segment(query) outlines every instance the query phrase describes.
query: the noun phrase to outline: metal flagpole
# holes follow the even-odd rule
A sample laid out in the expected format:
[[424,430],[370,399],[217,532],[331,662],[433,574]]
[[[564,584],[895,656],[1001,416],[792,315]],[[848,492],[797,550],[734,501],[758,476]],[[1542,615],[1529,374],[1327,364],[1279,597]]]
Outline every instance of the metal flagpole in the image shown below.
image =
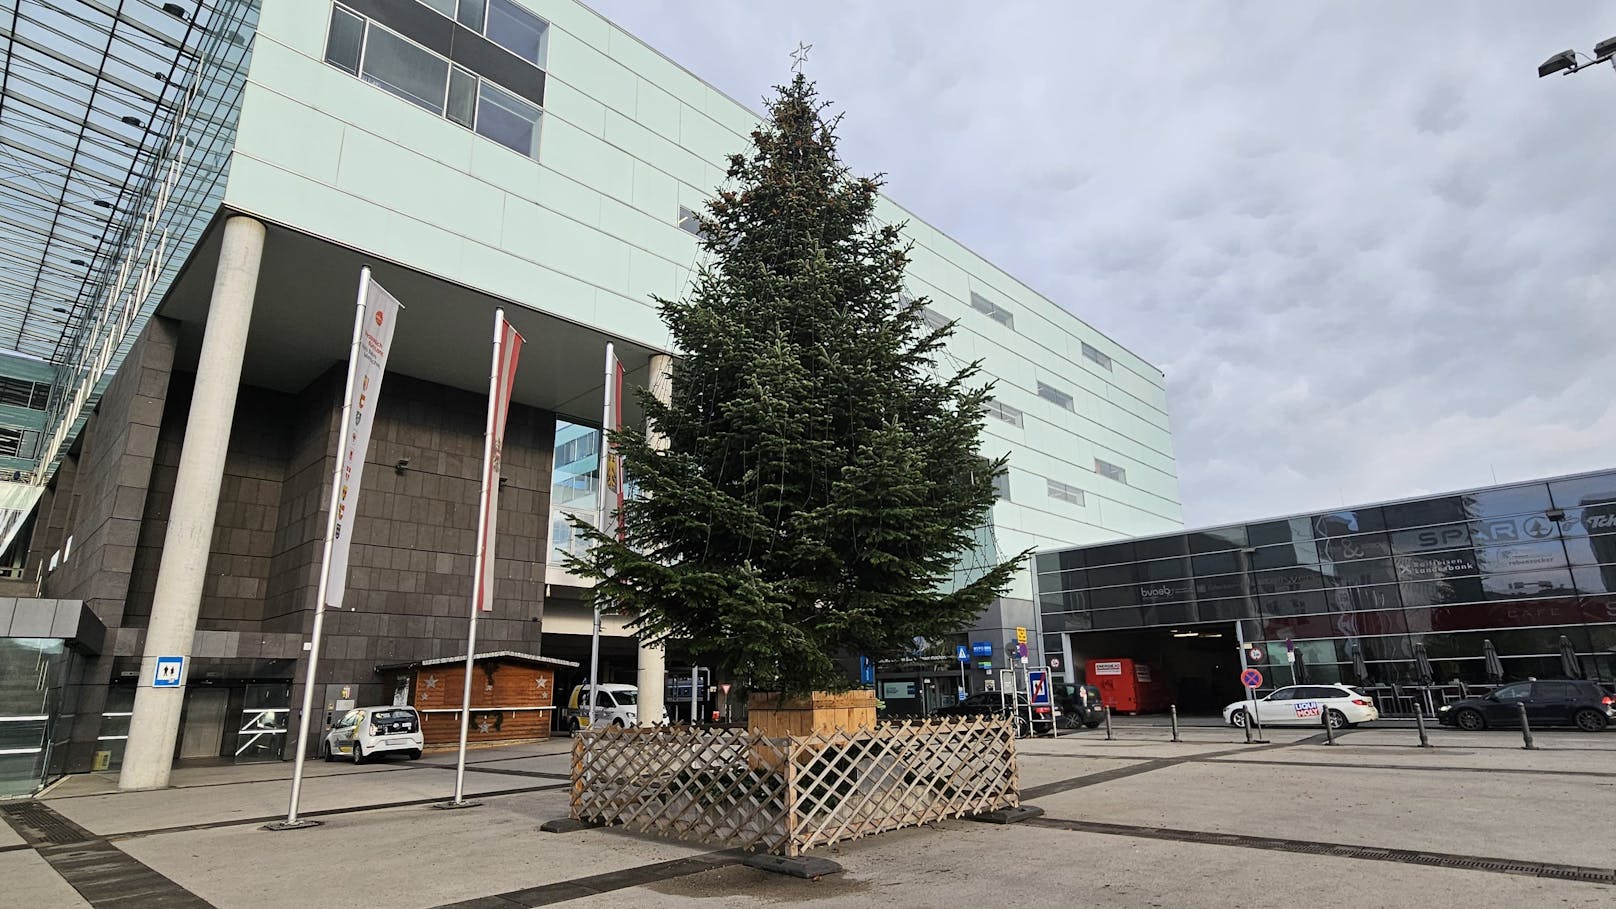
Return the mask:
[[494,453],[494,442],[499,396],[504,392],[500,386],[502,368],[501,353],[505,320],[502,309],[497,309],[495,321],[492,364],[484,449],[484,486],[480,500],[475,562],[461,711],[455,784],[452,802],[436,806],[442,808],[476,807],[481,803],[463,800],[463,792],[468,736],[472,678],[474,667],[477,620],[483,598],[489,594],[483,588],[485,575],[483,560],[492,556],[486,551],[492,542],[488,537],[488,521],[492,492],[488,487],[493,481],[490,466]]
[[289,804],[286,821],[266,825],[266,829],[281,830],[320,826],[321,821],[299,820],[297,814],[308,742],[308,736],[325,610],[326,589],[329,581],[335,529],[344,468],[350,435],[348,428],[351,418],[353,386],[357,369],[371,275],[369,267],[361,268],[353,339],[351,343],[343,405],[339,427],[339,439],[318,582],[316,589],[316,602],[299,724],[299,728]]
[[[603,414],[600,451],[600,478],[598,499],[602,533],[606,532],[608,521],[608,482],[612,469],[610,462],[612,451],[607,434],[613,428],[615,405],[615,347],[609,341],[606,346],[604,377]],[[599,668],[599,643],[602,625],[602,613],[599,600],[594,601],[589,682],[589,726],[593,729],[597,716],[597,695]]]

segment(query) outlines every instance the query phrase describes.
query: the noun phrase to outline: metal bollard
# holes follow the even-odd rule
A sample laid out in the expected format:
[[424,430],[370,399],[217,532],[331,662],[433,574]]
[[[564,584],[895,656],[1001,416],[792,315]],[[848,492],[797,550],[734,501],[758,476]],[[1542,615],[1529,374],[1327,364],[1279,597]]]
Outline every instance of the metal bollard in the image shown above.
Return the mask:
[[1336,744],[1334,731],[1330,723],[1329,716],[1330,710],[1326,707],[1321,707],[1321,719],[1325,734],[1326,740],[1325,744],[1332,746]]
[[1243,727],[1245,742],[1247,744],[1252,744],[1253,740],[1252,731],[1253,718],[1249,713],[1246,718],[1246,722]]
[[1108,706],[1104,706],[1104,720],[1106,740],[1112,740],[1111,708]]
[[1517,702],[1517,708],[1519,719],[1521,724],[1522,734],[1524,743],[1523,748],[1527,750],[1535,750],[1535,746],[1527,715],[1526,709],[1523,702]]
[[1420,742],[1419,747],[1424,748],[1431,748],[1422,707],[1416,703],[1415,706],[1415,718]]
[[1170,715],[1172,731],[1172,741],[1176,743],[1180,741],[1178,718],[1176,704],[1170,706]]

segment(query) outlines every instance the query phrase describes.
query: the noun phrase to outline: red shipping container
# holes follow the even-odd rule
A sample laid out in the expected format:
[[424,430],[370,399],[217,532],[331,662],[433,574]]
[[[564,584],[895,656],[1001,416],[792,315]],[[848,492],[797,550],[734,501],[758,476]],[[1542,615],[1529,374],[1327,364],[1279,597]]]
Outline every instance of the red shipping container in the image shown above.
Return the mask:
[[1171,702],[1169,692],[1160,672],[1148,664],[1124,658],[1105,660],[1088,660],[1085,673],[1087,682],[1099,688],[1103,704],[1110,707],[1114,714],[1135,714],[1166,710]]

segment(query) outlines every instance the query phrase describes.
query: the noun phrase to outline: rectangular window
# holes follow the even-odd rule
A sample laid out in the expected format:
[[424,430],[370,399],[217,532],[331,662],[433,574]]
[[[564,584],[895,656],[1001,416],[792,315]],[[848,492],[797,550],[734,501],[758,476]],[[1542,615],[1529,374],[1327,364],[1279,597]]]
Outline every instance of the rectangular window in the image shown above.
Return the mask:
[[1019,428],[1023,426],[1023,412],[1015,408],[997,401],[991,400],[986,403],[984,410],[990,416]]
[[993,485],[996,498],[1002,500],[1011,501],[1009,473],[1007,469],[1005,472],[995,476],[993,480]]
[[1055,480],[1046,480],[1048,493],[1050,497],[1073,504],[1081,506],[1085,504],[1084,491],[1078,488]]
[[456,20],[462,25],[480,34],[484,32],[486,5],[486,0],[459,0],[459,5]]
[[973,290],[970,294],[970,301],[972,308],[987,315],[996,321],[1013,329],[1013,317],[1011,313]]
[[1085,342],[1080,342],[1082,355],[1086,358],[1096,363],[1108,371],[1112,369],[1112,361],[1110,357],[1091,345]]
[[450,120],[468,128],[472,127],[475,119],[478,93],[478,77],[457,66],[451,69],[445,116]]
[[365,80],[423,108],[443,115],[450,66],[447,61],[373,23],[367,30],[360,76]]
[[1127,481],[1125,469],[1121,467],[1097,458],[1095,460],[1095,472],[1105,477],[1125,484]]
[[541,113],[539,109],[485,80],[480,85],[476,132],[531,158],[537,158]]
[[682,230],[699,238],[705,238],[705,233],[702,228],[699,218],[693,210],[687,207],[680,206],[678,210],[678,217],[677,226]]
[[37,383],[26,380],[4,377],[0,377],[0,404],[9,405],[43,411],[47,406],[50,385],[43,383]]
[[490,0],[485,33],[488,39],[523,59],[542,68],[545,66],[545,54],[547,26],[543,20],[509,0]]
[[456,11],[456,0],[419,0],[423,3],[448,18],[454,18]]
[[22,458],[35,457],[39,433],[15,428],[0,428],[0,456]]
[[365,28],[365,20],[339,7],[333,7],[329,31],[325,60],[354,75],[358,75]]
[[1069,411],[1074,411],[1074,400],[1070,395],[1042,382],[1037,382],[1037,392],[1040,397],[1055,403]]
[[921,313],[924,323],[930,330],[935,331],[940,329],[949,324],[951,320],[928,307],[923,307]]

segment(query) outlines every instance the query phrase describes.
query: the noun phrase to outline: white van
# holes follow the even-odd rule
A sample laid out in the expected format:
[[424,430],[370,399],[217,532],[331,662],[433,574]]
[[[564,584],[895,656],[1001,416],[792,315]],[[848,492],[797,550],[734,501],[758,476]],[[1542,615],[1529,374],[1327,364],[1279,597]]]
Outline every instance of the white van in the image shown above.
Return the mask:
[[[632,685],[603,683],[599,687],[595,703],[596,717],[602,726],[634,727],[638,725],[638,688]],[[569,731],[575,732],[590,726],[589,685],[579,685],[573,689],[569,698],[567,711]]]
[[425,744],[419,716],[414,708],[406,706],[377,706],[349,710],[329,731],[322,742],[321,755],[328,761],[335,761],[339,755],[347,756],[356,764],[383,753],[404,753],[410,760],[419,759]]

